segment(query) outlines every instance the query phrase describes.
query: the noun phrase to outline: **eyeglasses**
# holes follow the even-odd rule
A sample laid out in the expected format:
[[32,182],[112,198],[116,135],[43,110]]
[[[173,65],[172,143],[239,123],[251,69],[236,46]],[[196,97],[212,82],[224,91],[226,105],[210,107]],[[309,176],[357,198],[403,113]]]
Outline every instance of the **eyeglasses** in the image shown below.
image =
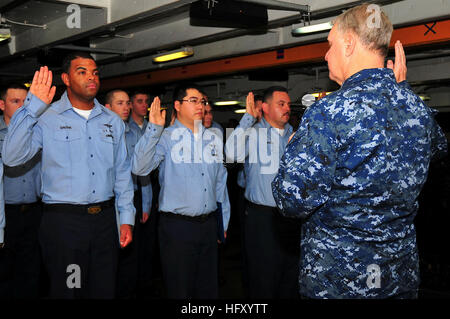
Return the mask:
[[204,106],[208,105],[210,103],[204,99],[199,100],[199,99],[195,97],[192,97],[186,100],[184,99],[183,99],[179,101],[184,101],[194,104],[194,105],[201,104]]

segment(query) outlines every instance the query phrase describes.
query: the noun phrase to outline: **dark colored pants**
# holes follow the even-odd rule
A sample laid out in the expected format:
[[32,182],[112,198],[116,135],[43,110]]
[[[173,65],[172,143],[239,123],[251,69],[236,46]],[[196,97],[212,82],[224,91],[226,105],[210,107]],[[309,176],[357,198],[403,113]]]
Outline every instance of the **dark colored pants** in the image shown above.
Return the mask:
[[117,277],[117,297],[121,299],[128,299],[136,296],[138,280],[139,252],[141,243],[139,239],[140,239],[142,211],[142,203],[141,194],[138,190],[134,195],[134,204],[136,209],[135,222],[133,229],[133,238],[131,243],[126,247],[121,249],[119,253],[119,259]]
[[247,258],[249,287],[250,298],[269,298],[298,299],[298,287],[300,228],[300,224],[299,220],[283,217],[275,208],[253,204],[252,202],[247,202],[245,221],[245,250]]
[[[153,289],[152,285],[155,275],[158,271],[157,267],[159,267],[159,256],[157,240],[158,235],[157,230],[158,225],[159,213],[156,207],[152,205],[152,209],[149,217],[146,223],[140,225],[139,244],[138,288],[138,296],[148,296],[154,292],[150,290]],[[159,190],[155,189],[154,197],[157,201]],[[155,188],[159,185],[153,184],[153,188]]]
[[238,213],[239,218],[240,240],[241,263],[242,273],[242,280],[245,299],[249,297],[248,271],[248,267],[246,259],[247,257],[245,251],[245,232],[246,200],[244,195],[245,189],[238,186],[238,197],[237,206],[239,214]]
[[115,292],[119,246],[119,240],[115,214],[114,201],[113,199],[101,206],[101,211],[94,214],[84,205],[76,205],[62,204],[44,205],[44,211],[39,235],[44,263],[50,279],[50,298],[60,298],[67,299],[84,298],[101,299],[106,298],[111,299],[115,297]]
[[5,246],[1,252],[0,263],[0,298],[29,299],[34,299],[39,297],[39,283],[41,268],[41,257],[38,238],[38,232],[42,214],[41,203],[33,203],[31,204],[15,205],[5,204],[5,211],[6,226],[5,231]]
[[168,298],[176,299],[199,298],[205,299],[210,298],[218,298],[218,264],[217,221],[214,214],[210,214],[208,219],[204,221],[192,221],[180,218],[171,213],[166,213],[160,212],[158,235],[159,236],[160,252],[162,271]]

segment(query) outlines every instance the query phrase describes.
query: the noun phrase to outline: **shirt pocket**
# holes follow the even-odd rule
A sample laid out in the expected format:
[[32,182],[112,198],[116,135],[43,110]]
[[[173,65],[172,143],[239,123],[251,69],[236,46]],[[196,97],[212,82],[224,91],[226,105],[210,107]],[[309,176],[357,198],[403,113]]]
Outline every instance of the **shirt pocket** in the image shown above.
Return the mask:
[[108,164],[108,167],[112,167],[114,162],[114,150],[119,141],[119,137],[113,128],[109,126],[100,125],[97,131],[99,141],[98,144],[99,155],[103,163]]
[[57,130],[54,135],[54,139],[59,142],[72,142],[81,138],[81,133],[80,131],[71,129],[72,130]]
[[52,180],[51,186],[45,184],[41,186],[44,193],[53,191],[56,189],[61,192],[62,197],[69,198],[73,195],[73,190],[71,184],[73,178],[77,173],[77,163],[82,162],[83,151],[81,135],[81,131],[73,129],[59,129],[55,131],[51,140],[52,145],[46,148],[48,153],[46,166],[53,168],[50,170],[42,169],[42,180]]
[[[53,139],[55,143],[55,152],[59,154],[54,154],[57,161],[61,160],[59,164],[63,167],[67,166],[69,161],[77,161],[81,159],[82,152],[81,141],[81,133],[79,130],[71,129],[66,129],[64,130],[57,130],[54,132]],[[65,158],[64,154],[70,155],[70,158]]]

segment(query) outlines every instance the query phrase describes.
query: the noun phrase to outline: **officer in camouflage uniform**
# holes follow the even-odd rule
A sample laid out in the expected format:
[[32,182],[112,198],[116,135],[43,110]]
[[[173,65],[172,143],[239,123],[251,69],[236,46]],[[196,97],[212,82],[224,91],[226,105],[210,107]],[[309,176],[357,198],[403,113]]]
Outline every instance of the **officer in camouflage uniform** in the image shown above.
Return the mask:
[[272,184],[275,201],[284,215],[305,219],[302,231],[300,271],[300,294],[308,298],[416,298],[419,285],[419,269],[415,229],[413,223],[418,207],[417,198],[426,180],[431,157],[447,152],[446,139],[433,117],[433,113],[400,77],[406,78],[406,66],[403,49],[400,42],[396,43],[396,63],[388,62],[388,68],[383,68],[393,27],[385,14],[379,10],[379,24],[367,22],[376,9],[364,3],[347,11],[337,18],[328,37],[330,47],[325,58],[328,63],[330,78],[341,85],[340,90],[323,98],[314,104],[305,112],[298,130],[292,138],[281,160],[279,171]]

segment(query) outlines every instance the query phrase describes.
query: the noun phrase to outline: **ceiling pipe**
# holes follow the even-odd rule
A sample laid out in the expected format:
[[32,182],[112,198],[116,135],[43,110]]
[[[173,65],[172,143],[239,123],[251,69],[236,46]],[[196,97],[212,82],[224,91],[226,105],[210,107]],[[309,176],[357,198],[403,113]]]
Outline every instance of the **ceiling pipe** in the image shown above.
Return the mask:
[[302,5],[293,3],[289,3],[281,1],[271,0],[239,0],[237,1],[252,3],[262,5],[267,7],[267,9],[281,10],[294,11],[304,12],[306,13],[310,12],[310,8],[309,5]]
[[106,49],[102,48],[102,49],[87,47],[71,45],[57,45],[51,48],[60,49],[64,49],[78,51],[84,51],[94,53],[114,54],[123,55],[125,54],[125,52],[121,50],[113,49]]

